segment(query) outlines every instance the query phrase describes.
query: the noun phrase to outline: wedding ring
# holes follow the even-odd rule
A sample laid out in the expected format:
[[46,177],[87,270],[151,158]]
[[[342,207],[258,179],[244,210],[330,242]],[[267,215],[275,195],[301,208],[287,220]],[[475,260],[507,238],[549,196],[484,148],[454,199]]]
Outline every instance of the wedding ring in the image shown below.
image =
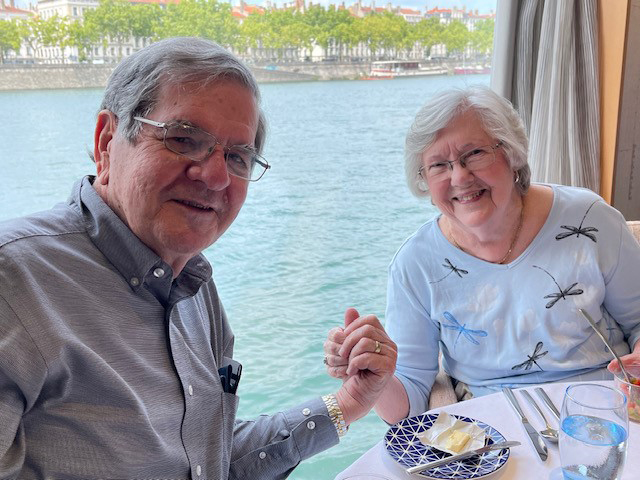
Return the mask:
[[374,353],[379,354],[381,351],[381,346],[380,342],[376,340],[375,342],[375,346]]
[[328,359],[326,355],[323,360],[323,363],[328,366]]

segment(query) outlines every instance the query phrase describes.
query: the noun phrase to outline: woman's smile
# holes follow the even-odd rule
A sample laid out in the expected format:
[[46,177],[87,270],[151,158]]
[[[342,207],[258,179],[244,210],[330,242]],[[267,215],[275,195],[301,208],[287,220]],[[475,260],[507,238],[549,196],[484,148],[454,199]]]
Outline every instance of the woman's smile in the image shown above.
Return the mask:
[[482,189],[477,191],[463,194],[453,197],[452,200],[456,201],[461,204],[473,203],[479,200],[487,191],[486,189]]

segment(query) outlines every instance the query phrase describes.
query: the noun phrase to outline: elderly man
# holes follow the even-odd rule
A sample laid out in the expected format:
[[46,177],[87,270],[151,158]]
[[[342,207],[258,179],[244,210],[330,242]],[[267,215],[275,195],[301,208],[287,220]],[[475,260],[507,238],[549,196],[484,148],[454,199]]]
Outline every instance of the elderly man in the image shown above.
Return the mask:
[[233,336],[211,277],[211,267],[200,252],[217,240],[232,223],[243,204],[250,181],[258,180],[270,165],[260,156],[265,138],[265,122],[259,106],[259,90],[249,70],[232,55],[211,42],[197,39],[171,39],[154,44],[123,60],[109,79],[95,129],[94,157],[97,175],[79,180],[66,204],[0,225],[0,478],[121,479],[269,479],[286,477],[300,461],[337,443],[350,423],[368,413],[395,369],[396,349],[374,316],[361,316],[351,308],[345,313],[345,335],[350,337],[348,376],[336,394],[326,395],[274,415],[249,422],[235,422],[240,365],[232,359]]

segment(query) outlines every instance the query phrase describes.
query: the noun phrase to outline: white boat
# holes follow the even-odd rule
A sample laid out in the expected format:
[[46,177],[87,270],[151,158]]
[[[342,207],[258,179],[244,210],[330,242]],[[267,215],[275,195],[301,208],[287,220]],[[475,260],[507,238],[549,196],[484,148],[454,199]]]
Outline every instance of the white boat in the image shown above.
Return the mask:
[[448,70],[440,66],[428,67],[421,67],[419,61],[388,60],[390,61],[378,61],[372,62],[370,74],[368,78],[372,79],[387,78],[406,77],[447,74]]

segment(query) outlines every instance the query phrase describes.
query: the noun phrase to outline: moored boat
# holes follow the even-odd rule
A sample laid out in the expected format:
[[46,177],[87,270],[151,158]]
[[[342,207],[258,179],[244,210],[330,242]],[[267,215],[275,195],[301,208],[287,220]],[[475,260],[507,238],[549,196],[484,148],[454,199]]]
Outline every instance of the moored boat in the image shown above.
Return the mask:
[[422,67],[418,61],[389,60],[391,61],[378,61],[372,62],[370,74],[366,79],[378,79],[404,77],[424,76],[429,75],[441,75],[449,73],[447,69],[440,66],[426,67]]
[[491,67],[476,65],[478,66],[472,66],[454,67],[453,72],[455,75],[462,74],[491,74]]

